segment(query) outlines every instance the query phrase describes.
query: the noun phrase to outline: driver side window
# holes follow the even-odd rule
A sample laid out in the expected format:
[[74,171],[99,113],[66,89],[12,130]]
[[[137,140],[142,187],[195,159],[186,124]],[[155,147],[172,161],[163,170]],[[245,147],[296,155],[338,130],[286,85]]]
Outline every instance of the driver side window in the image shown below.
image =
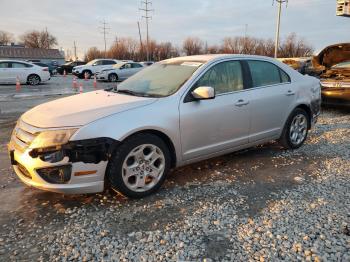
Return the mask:
[[197,87],[204,86],[209,86],[215,89],[216,94],[222,94],[231,92],[236,91],[243,90],[243,75],[240,61],[229,61],[227,62],[223,62],[215,65],[206,72],[198,81],[195,86]]

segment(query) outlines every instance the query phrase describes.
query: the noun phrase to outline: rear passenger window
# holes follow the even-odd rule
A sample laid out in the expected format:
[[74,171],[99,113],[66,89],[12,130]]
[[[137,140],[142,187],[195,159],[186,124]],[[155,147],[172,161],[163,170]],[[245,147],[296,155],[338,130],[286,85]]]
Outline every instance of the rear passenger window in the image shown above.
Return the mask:
[[284,83],[291,82],[290,77],[286,74],[288,73],[286,73],[282,70],[280,70],[281,78],[281,82]]
[[10,63],[8,62],[1,62],[0,64],[0,68],[10,68]]
[[103,63],[103,65],[111,65],[116,64],[116,62],[112,60],[104,60]]
[[271,63],[263,61],[248,61],[248,64],[251,72],[252,80],[253,87],[257,87],[271,85],[277,84],[281,83],[280,69],[275,65]]
[[28,66],[26,64],[13,62],[12,64],[12,68],[25,68]]

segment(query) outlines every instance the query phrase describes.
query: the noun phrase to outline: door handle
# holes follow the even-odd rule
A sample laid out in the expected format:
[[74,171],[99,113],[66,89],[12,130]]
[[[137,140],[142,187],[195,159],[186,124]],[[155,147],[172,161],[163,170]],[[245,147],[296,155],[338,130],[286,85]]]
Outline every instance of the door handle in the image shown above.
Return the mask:
[[294,94],[296,93],[291,90],[287,90],[289,91],[285,94],[288,96],[291,96],[296,95]]
[[238,100],[235,104],[235,106],[241,107],[240,106],[248,105],[249,103],[249,101],[246,101],[242,99]]

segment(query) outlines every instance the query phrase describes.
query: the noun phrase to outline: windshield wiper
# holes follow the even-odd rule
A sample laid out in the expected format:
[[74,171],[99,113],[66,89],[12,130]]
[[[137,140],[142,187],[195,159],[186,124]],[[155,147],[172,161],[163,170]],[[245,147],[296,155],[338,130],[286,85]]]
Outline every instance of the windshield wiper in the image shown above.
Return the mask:
[[125,89],[119,90],[117,88],[116,92],[119,93],[120,93],[136,96],[147,96],[147,94],[137,92]]

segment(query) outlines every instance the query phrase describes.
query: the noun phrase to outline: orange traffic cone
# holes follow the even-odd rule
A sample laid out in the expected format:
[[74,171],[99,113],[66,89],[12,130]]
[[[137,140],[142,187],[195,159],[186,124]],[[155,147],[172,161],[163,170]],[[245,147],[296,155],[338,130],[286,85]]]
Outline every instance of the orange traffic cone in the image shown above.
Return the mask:
[[66,77],[67,73],[66,75],[66,70],[63,71],[63,76]]
[[79,91],[80,94],[83,93],[83,84],[81,83],[80,82]]
[[97,84],[96,75],[94,75],[94,79],[93,84],[94,88],[97,89]]
[[74,75],[73,80],[72,87],[75,89],[79,88],[78,87],[77,81],[75,76]]
[[18,75],[16,78],[16,90],[18,93],[21,89],[21,86],[20,81]]

